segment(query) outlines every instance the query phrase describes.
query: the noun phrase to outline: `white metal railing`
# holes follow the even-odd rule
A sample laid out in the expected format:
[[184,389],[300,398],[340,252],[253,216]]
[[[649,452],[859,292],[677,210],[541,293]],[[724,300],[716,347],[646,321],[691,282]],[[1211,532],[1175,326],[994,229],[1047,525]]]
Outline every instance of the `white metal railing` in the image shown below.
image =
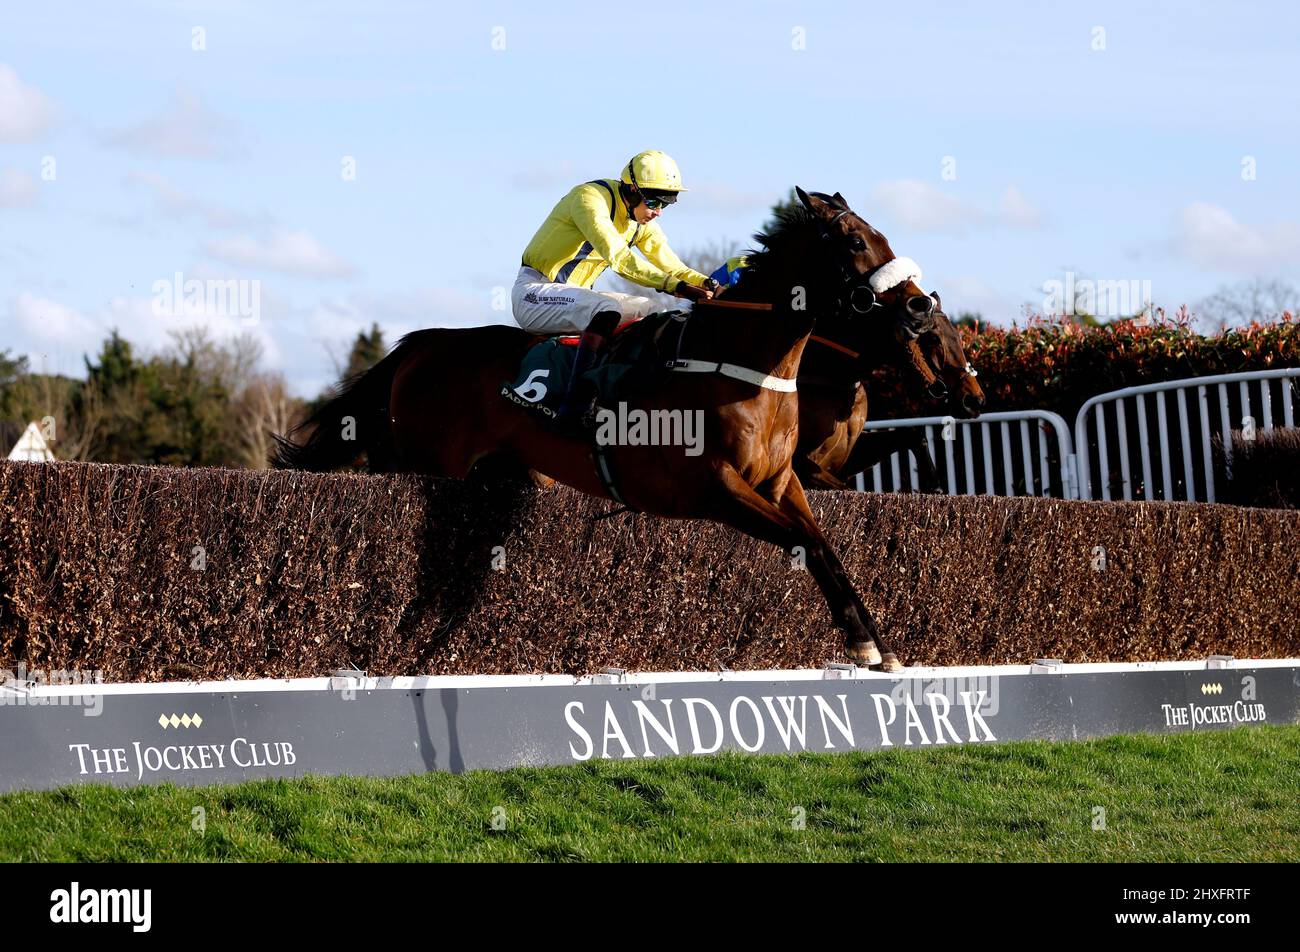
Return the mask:
[[[1294,427],[1300,368],[1285,368],[1177,380],[1131,387],[1095,396],[1080,408],[1072,433],[1062,416],[1043,410],[989,413],[971,421],[938,416],[867,422],[865,429],[877,433],[908,427],[923,428],[941,487],[950,494],[1055,495],[1070,499],[1093,499],[1096,485],[1101,499],[1216,501],[1215,438],[1219,438],[1224,469],[1231,475],[1233,428],[1269,430],[1276,424]],[[897,491],[919,487],[918,465],[911,454],[905,472],[899,451],[856,477],[858,490]],[[1118,472],[1112,472],[1112,455],[1118,455]],[[1188,391],[1196,392],[1189,406]]]
[[[1080,408],[1075,425],[1080,499],[1094,499],[1093,433],[1096,447],[1096,478],[1102,499],[1155,499],[1215,502],[1216,496],[1214,458],[1214,435],[1220,436],[1224,465],[1230,474],[1233,428],[1273,429],[1275,391],[1280,398],[1282,426],[1294,426],[1295,378],[1300,377],[1300,367],[1192,378],[1131,387],[1093,397]],[[1117,446],[1119,459],[1118,480],[1112,472],[1112,438]],[[1179,441],[1171,444],[1170,393]],[[1148,400],[1155,405],[1155,434],[1152,440]],[[1188,391],[1195,391],[1195,402],[1189,408]],[[1137,431],[1131,429],[1130,410],[1136,418]],[[1251,384],[1255,384],[1256,400],[1252,403]],[[1135,474],[1135,454],[1142,469]],[[1159,456],[1153,463],[1152,450],[1157,450]],[[1211,403],[1211,387],[1216,399]]]
[[[867,422],[865,431],[884,432],[906,427],[923,427],[927,445],[933,448],[935,469],[942,488],[949,494],[1039,495],[1077,498],[1075,461],[1069,426],[1059,414],[1042,410],[987,413],[974,420],[959,420],[948,415]],[[886,480],[884,460],[857,477],[857,488],[866,491],[869,483],[875,492],[904,489],[899,452],[888,457],[889,472]],[[909,454],[908,487],[915,489],[920,481],[916,459]]]

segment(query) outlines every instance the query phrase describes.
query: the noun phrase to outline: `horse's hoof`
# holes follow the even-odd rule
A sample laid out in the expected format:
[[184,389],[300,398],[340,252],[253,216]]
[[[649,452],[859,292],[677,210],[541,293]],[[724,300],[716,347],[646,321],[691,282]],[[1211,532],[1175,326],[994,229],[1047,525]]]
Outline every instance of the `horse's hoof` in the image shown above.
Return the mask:
[[874,641],[868,640],[856,642],[846,642],[846,652],[852,661],[857,664],[867,666],[874,666],[882,664],[882,657]]
[[904,667],[893,652],[886,652],[877,665],[873,665],[873,670],[877,670],[889,673],[902,671]]

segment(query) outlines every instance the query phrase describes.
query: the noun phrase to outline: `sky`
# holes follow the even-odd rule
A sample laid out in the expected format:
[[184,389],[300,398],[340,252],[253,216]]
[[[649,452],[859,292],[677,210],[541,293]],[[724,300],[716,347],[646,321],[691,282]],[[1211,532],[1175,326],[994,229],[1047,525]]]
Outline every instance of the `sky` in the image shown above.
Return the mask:
[[331,381],[353,335],[377,322],[390,342],[416,327],[509,323],[508,296],[523,248],[555,202],[577,182],[616,175],[633,153],[653,147],[676,157],[689,191],[660,221],[679,254],[719,243],[738,252],[790,187],[837,192],[920,266],[950,315],[972,310],[1001,325],[1043,308],[1054,280],[1129,282],[1169,311],[1252,276],[1293,280],[1300,269],[1300,6],[1292,3],[850,3],[460,4],[388,2],[0,2],[0,351],[28,355],[33,370],[79,375],[112,327],[146,351],[165,347],[170,331],[200,323],[219,337],[251,333],[297,394],[311,396]]

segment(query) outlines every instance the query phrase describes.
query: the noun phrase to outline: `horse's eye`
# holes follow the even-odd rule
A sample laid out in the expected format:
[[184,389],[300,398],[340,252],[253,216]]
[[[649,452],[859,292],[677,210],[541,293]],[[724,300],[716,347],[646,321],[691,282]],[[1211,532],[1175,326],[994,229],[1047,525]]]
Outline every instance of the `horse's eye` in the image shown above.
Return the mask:
[[860,252],[866,249],[865,241],[860,236],[853,236],[849,242],[850,248],[856,252]]

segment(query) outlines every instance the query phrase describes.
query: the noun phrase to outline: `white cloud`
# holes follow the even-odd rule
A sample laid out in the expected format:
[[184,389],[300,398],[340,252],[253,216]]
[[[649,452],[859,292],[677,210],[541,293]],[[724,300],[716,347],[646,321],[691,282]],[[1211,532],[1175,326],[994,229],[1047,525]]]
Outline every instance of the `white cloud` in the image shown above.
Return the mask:
[[[984,322],[1006,326],[1021,317],[1022,307],[1006,295],[987,284],[981,278],[968,275],[950,277],[944,277],[932,289],[940,294],[944,312],[953,320],[964,313],[979,313]],[[926,288],[932,287],[927,280]]]
[[[272,369],[282,365],[282,352],[271,332],[275,322],[265,302],[258,286],[259,314],[257,324],[245,324],[242,317],[232,307],[212,308],[209,302],[201,299],[187,302],[180,313],[168,313],[165,304],[165,295],[154,297],[114,297],[94,319],[96,329],[86,350],[93,351],[113,327],[134,345],[154,351],[160,350],[172,342],[172,333],[192,328],[203,328],[217,341],[246,335],[255,338],[262,347],[264,365]],[[186,279],[199,277],[197,271],[183,274]],[[165,280],[173,282],[173,276],[169,275]]]
[[36,178],[24,171],[14,168],[2,168],[0,172],[0,208],[15,208],[31,206],[35,203],[39,190]]
[[354,302],[343,298],[320,302],[312,311],[307,319],[307,327],[312,337],[324,342],[329,341],[342,341],[369,327],[366,316]]
[[[185,307],[184,313],[174,315],[160,312],[153,297],[116,297],[93,313],[84,313],[63,303],[28,292],[21,292],[9,301],[9,316],[24,342],[50,352],[68,355],[94,354],[113,328],[138,348],[157,352],[171,342],[170,332],[202,326],[217,340],[251,334],[262,346],[264,363],[273,368],[282,365],[282,352],[271,332],[276,323],[264,302],[258,324],[246,326],[238,313],[208,309],[202,302],[196,307]],[[270,295],[265,295],[269,302],[276,300]]]
[[872,189],[871,199],[874,206],[878,206],[894,221],[903,227],[915,231],[963,233],[969,226],[982,222],[984,214],[973,205],[945,193],[929,183],[914,178],[881,182]]
[[477,293],[470,294],[460,290],[440,288],[425,288],[409,292],[377,295],[359,295],[354,299],[365,312],[375,315],[381,324],[387,322],[400,324],[413,330],[425,327],[463,327],[499,323],[514,324],[509,308],[509,284],[496,285],[504,292],[500,297],[504,309],[493,311],[494,290],[490,288]]
[[[334,380],[337,363],[344,359],[355,335],[377,323],[390,347],[404,334],[426,327],[469,327],[500,323],[513,324],[508,311],[493,311],[491,292],[467,293],[458,289],[428,288],[389,294],[351,293],[299,307],[260,282],[260,320],[247,326],[238,308],[215,308],[201,299],[191,302],[187,295],[179,309],[165,307],[177,282],[175,274],[158,275],[158,279],[171,283],[161,307],[153,294],[115,297],[96,309],[82,311],[37,293],[24,292],[9,300],[7,310],[0,300],[0,325],[12,330],[8,344],[19,353],[27,353],[35,367],[79,376],[84,373],[82,354],[95,354],[114,327],[143,354],[157,353],[171,344],[171,332],[202,326],[218,341],[249,334],[263,346],[263,368],[283,371],[299,395],[314,395]],[[181,280],[227,281],[232,274],[199,264],[185,271]]]
[[723,214],[743,213],[757,210],[766,212],[774,203],[775,197],[772,193],[762,192],[742,192],[725,185],[706,183],[693,187],[681,197],[681,201]]
[[1255,227],[1237,221],[1231,213],[1220,206],[1205,202],[1195,202],[1183,209],[1178,222],[1179,233],[1175,239],[1176,248],[1198,266],[1212,270],[1257,273],[1284,267],[1300,266],[1300,223],[1286,221],[1269,226]]
[[44,344],[56,344],[93,346],[93,342],[97,342],[98,327],[94,321],[72,308],[55,301],[23,291],[10,301],[10,313],[16,325],[34,340]]
[[357,272],[354,267],[325,248],[307,232],[275,228],[268,237],[260,239],[247,235],[209,241],[204,246],[205,253],[216,259],[235,265],[281,272],[286,274],[323,279],[350,277]]
[[180,91],[165,116],[109,133],[105,138],[105,144],[122,148],[135,153],[171,157],[208,158],[224,158],[233,155],[240,138],[239,128],[235,123],[209,110],[195,94]]
[[12,67],[0,63],[0,142],[11,143],[35,141],[40,138],[54,121],[55,111],[52,101],[37,89],[23,84]]
[[927,182],[915,179],[884,181],[873,189],[871,197],[873,204],[880,207],[898,224],[914,231],[956,234],[964,234],[968,228],[979,226],[1002,226],[1020,228],[1037,228],[1043,223],[1043,215],[1015,185],[1008,185],[995,208],[985,209],[949,194]]
[[400,336],[423,328],[438,327],[447,328],[484,326],[494,324],[515,325],[509,309],[508,287],[503,287],[506,310],[497,311],[492,308],[494,297],[491,288],[477,295],[455,290],[428,288],[405,293],[377,294],[358,293],[319,302],[307,318],[307,326],[313,338],[329,341],[345,341],[376,323],[382,327],[389,342],[394,344]]
[[1016,186],[1010,184],[1003,192],[1000,209],[1002,219],[1011,226],[1026,228],[1037,228],[1043,223],[1043,216],[1040,210],[1030,202]]
[[126,178],[127,185],[143,185],[153,193],[158,210],[167,217],[178,218],[199,217],[210,227],[218,229],[231,228],[253,224],[255,220],[249,216],[231,209],[202,201],[186,193],[156,172],[132,172]]

